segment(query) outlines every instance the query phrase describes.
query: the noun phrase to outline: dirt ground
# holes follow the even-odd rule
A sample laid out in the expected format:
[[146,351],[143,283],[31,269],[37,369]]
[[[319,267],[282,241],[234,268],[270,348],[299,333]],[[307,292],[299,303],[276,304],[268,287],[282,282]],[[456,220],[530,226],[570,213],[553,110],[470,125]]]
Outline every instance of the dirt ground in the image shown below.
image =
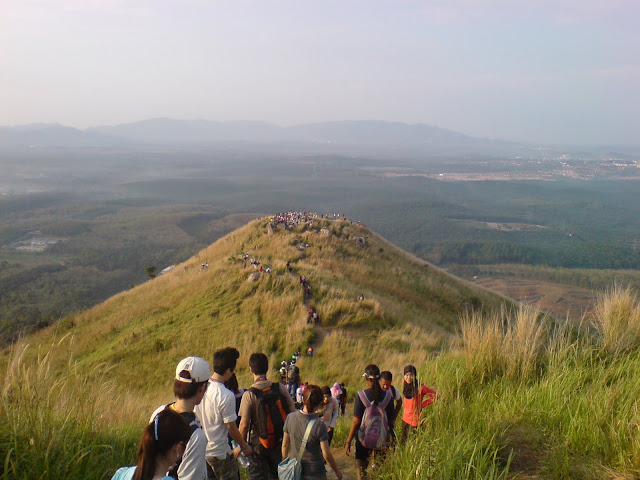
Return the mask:
[[597,294],[591,290],[570,286],[533,280],[518,280],[510,278],[488,277],[480,277],[473,282],[493,291],[526,304],[531,305],[549,313],[557,318],[568,318],[575,321],[579,321],[585,313],[592,309]]

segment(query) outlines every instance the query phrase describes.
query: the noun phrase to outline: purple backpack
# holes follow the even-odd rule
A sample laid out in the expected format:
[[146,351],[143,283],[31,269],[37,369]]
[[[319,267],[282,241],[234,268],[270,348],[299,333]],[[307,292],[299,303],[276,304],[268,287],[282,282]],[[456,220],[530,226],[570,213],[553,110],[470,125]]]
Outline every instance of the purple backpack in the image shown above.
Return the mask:
[[375,402],[370,402],[363,389],[357,392],[360,399],[365,407],[358,434],[358,439],[363,446],[368,449],[379,449],[384,447],[387,443],[390,431],[387,416],[385,409],[393,397],[390,391],[386,391],[384,399],[379,403]]

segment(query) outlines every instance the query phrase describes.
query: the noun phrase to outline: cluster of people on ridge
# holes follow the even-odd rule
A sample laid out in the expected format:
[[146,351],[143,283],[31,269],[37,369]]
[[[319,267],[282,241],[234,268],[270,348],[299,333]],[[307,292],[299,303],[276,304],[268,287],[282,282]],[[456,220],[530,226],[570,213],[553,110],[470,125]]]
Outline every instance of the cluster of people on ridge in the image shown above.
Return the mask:
[[[240,390],[235,375],[239,353],[236,348],[228,347],[214,352],[212,374],[208,362],[200,357],[187,357],[177,365],[174,380],[175,402],[156,408],[143,432],[138,451],[136,466],[119,468],[111,480],[203,480],[207,479],[236,480],[240,478],[239,464],[246,468],[249,480],[277,479],[279,470],[295,459],[301,464],[301,480],[326,480],[326,463],[340,480],[343,476],[331,452],[330,446],[340,406],[337,396],[347,393],[338,382],[331,388],[305,384],[297,410],[285,384],[268,380],[269,363],[265,353],[252,353],[248,362],[253,382],[248,390]],[[392,386],[391,372],[381,372],[375,364],[366,366],[363,376],[368,387],[357,392],[354,403],[354,415],[344,451],[349,456],[355,439],[355,457],[358,479],[365,478],[370,457],[382,454],[395,440],[395,421],[403,405],[401,444],[405,442],[410,430],[417,428],[421,410],[436,399],[436,392],[418,383],[415,366],[407,365],[404,370],[402,393]]]
[[317,214],[310,212],[281,212],[270,218],[271,222],[277,225],[280,224],[284,225],[285,228],[294,228],[300,224],[309,222],[313,219],[318,218]]

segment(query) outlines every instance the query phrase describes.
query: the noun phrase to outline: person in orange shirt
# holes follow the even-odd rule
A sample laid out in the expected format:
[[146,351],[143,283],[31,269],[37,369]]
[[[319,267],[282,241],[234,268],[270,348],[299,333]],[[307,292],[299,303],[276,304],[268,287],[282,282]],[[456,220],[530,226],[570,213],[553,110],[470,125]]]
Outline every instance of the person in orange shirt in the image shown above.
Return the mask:
[[417,428],[419,424],[420,415],[423,408],[432,403],[437,397],[437,392],[423,385],[419,385],[416,368],[412,365],[408,365],[404,367],[403,386],[403,404],[404,408],[402,420],[402,432],[400,444],[405,444],[409,431]]

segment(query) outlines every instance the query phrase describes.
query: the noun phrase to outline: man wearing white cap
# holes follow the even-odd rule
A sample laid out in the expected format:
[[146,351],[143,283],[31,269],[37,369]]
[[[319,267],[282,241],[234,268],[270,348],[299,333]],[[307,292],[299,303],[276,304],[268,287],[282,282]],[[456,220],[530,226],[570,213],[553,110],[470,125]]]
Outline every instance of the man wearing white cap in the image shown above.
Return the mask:
[[192,434],[187,444],[181,461],[176,465],[175,469],[167,472],[172,476],[182,480],[206,480],[207,472],[205,454],[207,442],[205,434],[194,411],[195,406],[201,402],[207,389],[209,379],[211,375],[209,363],[199,357],[187,357],[178,364],[174,381],[174,393],[177,399],[174,403],[163,405],[154,411],[149,422],[154,421],[157,414],[164,409],[170,409],[181,414],[189,424],[192,430]]

